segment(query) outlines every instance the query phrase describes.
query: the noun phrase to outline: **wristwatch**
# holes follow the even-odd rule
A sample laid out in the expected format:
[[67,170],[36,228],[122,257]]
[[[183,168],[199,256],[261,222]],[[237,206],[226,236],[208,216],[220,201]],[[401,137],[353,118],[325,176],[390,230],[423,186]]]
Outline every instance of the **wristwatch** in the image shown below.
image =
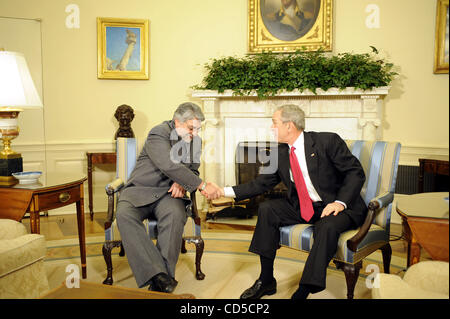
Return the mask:
[[207,183],[208,182],[204,182],[202,188],[201,186],[200,191],[204,191],[206,189]]

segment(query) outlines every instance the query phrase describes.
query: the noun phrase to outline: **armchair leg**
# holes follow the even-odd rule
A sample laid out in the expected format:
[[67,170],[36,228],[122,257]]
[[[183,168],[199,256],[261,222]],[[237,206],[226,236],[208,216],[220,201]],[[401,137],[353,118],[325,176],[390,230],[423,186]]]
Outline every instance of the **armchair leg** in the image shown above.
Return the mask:
[[194,243],[196,247],[196,256],[195,260],[196,270],[196,279],[198,280],[202,280],[205,278],[205,274],[202,272],[200,267],[202,255],[203,255],[204,247],[204,242],[202,238],[200,237],[193,237],[189,238],[186,238],[186,241],[190,243]]
[[342,269],[344,272],[346,280],[347,286],[347,298],[349,299],[353,299],[354,295],[354,291],[359,274],[360,270],[362,267],[362,261],[360,261],[355,264],[349,264],[337,261],[334,261],[338,269]]
[[386,244],[386,245],[380,248],[382,252],[383,262],[384,273],[389,274],[390,272],[390,265],[392,253],[392,249],[389,243]]
[[113,283],[112,272],[113,268],[112,264],[111,253],[112,249],[121,245],[121,241],[106,241],[103,246],[102,251],[107,268],[107,276],[103,283],[104,284],[108,285],[112,285]]
[[204,242],[202,238],[200,236],[195,244],[196,246],[196,276],[197,280],[203,280],[205,277],[204,273],[202,273],[200,266],[203,253],[204,249]]

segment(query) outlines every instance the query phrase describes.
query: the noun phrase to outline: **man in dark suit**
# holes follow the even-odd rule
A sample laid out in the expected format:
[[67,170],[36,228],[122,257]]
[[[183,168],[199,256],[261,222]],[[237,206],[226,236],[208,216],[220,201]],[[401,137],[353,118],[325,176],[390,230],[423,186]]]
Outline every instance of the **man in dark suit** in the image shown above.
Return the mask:
[[243,292],[241,299],[258,298],[276,293],[276,281],[273,275],[273,267],[276,251],[279,247],[280,237],[279,227],[301,223],[314,224],[314,242],[306,262],[298,290],[293,294],[292,299],[305,299],[308,295],[325,289],[327,266],[336,252],[339,237],[342,232],[361,226],[367,213],[367,208],[360,195],[365,179],[363,168],[357,158],[352,155],[344,141],[335,133],[304,132],[304,112],[296,105],[285,105],[278,108],[272,118],[272,128],[280,143],[278,149],[278,166],[275,172],[265,174],[264,170],[254,181],[232,187],[225,187],[222,191],[225,197],[235,197],[237,201],[264,193],[282,181],[288,189],[286,198],[270,200],[261,203],[258,210],[258,219],[249,250],[259,255],[261,264],[261,273],[254,285]]
[[[177,284],[175,278],[175,268],[181,248],[182,240],[182,235],[187,218],[186,205],[191,202],[185,195],[186,191],[192,192],[197,189],[210,198],[217,198],[220,191],[216,184],[204,182],[199,176],[198,169],[200,165],[201,145],[201,140],[197,133],[200,129],[204,116],[200,108],[196,104],[188,102],[180,105],[175,112],[171,121],[166,121],[154,127],[149,133],[147,139],[127,182],[124,186],[119,197],[116,216],[117,223],[128,258],[129,263],[139,287],[150,285],[149,289],[168,293],[173,291]],[[142,220],[152,217],[157,220],[158,228],[158,239],[156,247],[147,234]]]

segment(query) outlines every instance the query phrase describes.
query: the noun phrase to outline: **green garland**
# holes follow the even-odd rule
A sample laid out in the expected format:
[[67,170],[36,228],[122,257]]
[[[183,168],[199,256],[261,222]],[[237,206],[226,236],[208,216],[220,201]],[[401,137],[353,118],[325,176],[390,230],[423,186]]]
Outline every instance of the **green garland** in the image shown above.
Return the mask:
[[255,91],[260,99],[275,95],[281,90],[292,91],[296,89],[300,91],[309,90],[315,93],[318,87],[325,91],[333,87],[341,89],[348,87],[353,87],[358,89],[367,90],[377,87],[389,85],[397,73],[392,71],[393,63],[387,63],[381,59],[376,59],[378,51],[372,46],[373,54],[360,54],[342,53],[334,56],[330,56],[321,51],[311,52],[298,51],[291,54],[264,53],[248,55],[242,58],[230,57],[215,59],[204,65],[207,73],[203,80],[202,85],[193,86],[194,89],[201,89],[216,90],[222,94],[225,90],[232,90],[235,95],[248,95]]

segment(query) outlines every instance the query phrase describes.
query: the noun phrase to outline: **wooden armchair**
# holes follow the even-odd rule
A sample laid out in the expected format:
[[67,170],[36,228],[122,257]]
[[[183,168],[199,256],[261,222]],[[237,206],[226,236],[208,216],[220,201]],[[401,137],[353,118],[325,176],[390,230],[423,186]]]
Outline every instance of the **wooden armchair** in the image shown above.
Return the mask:
[[[363,198],[368,206],[368,213],[365,221],[362,226],[355,230],[350,230],[341,234],[333,261],[338,269],[342,269],[345,274],[347,285],[347,299],[353,299],[355,286],[362,266],[362,260],[376,250],[381,249],[383,258],[384,273],[389,273],[390,263],[392,252],[389,242],[390,232],[390,222],[401,144],[393,142],[373,141],[360,141],[347,141],[350,150],[360,161],[366,175],[366,181],[361,192]],[[280,240],[281,245],[309,252],[312,246],[314,225],[308,224],[298,224],[280,228],[281,235]]]
[[[106,191],[108,198],[108,208],[107,217],[105,223],[105,242],[102,249],[104,258],[107,266],[107,276],[103,283],[104,284],[112,285],[113,281],[112,275],[113,267],[111,257],[111,252],[113,248],[117,247],[121,248],[119,255],[124,256],[125,254],[120,235],[114,216],[115,211],[114,207],[120,190],[126,182],[134,167],[138,156],[137,149],[137,142],[135,138],[122,138],[118,137],[116,144],[117,163],[116,168],[116,179],[106,186]],[[195,275],[198,280],[202,280],[205,276],[202,272],[200,266],[204,248],[204,243],[201,235],[200,220],[197,211],[195,192],[191,192],[190,196],[192,204],[186,208],[189,209],[189,217],[185,225],[183,236],[182,253],[186,253],[185,242],[192,243],[196,245],[196,257],[195,259],[196,271]],[[157,220],[148,219],[143,222],[147,232],[151,239],[157,239]]]

